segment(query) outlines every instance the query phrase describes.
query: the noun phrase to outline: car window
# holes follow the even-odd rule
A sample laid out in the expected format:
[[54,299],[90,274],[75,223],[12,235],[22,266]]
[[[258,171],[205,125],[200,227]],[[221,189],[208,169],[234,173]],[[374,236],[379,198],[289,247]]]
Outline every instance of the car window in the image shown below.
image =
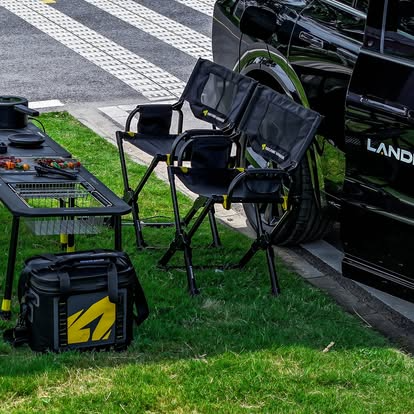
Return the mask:
[[365,13],[367,13],[368,9],[369,0],[357,0],[355,3],[355,7],[356,9]]
[[326,3],[322,1],[315,1],[308,7],[304,10],[303,15],[307,16],[307,15],[311,16],[316,21],[323,22],[321,23],[335,25],[337,18],[337,9],[331,5]]
[[302,17],[310,18],[314,21],[322,24],[323,29],[331,28],[333,36],[339,35],[340,36],[345,36],[362,44],[365,25],[365,19],[359,16],[350,8],[346,10],[338,5],[339,2],[331,2],[320,0],[314,0],[302,13]]
[[412,37],[414,36],[414,2],[403,1],[405,2],[400,2],[400,14],[399,25],[398,30],[404,34],[408,35]]
[[396,7],[389,7],[387,16],[384,40],[384,51],[387,53],[411,59],[414,58],[414,0],[400,0],[394,3]]

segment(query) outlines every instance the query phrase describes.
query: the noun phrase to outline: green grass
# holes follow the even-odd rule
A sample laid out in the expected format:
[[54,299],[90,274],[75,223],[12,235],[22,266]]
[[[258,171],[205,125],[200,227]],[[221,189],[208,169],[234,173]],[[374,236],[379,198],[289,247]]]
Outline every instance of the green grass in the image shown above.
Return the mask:
[[[278,261],[278,267],[283,293],[276,299],[269,295],[269,282],[264,258],[259,254],[244,271],[197,271],[197,278],[203,294],[193,299],[186,294],[185,273],[177,270],[165,272],[155,266],[163,250],[139,252],[135,249],[132,227],[124,227],[124,248],[131,256],[146,293],[151,310],[150,318],[136,331],[134,343],[123,353],[93,353],[35,354],[26,347],[14,350],[0,340],[0,412],[95,413],[211,413],[265,412],[273,413],[414,413],[414,361],[359,320],[344,312],[328,297],[312,287]],[[49,133],[113,190],[120,195],[122,186],[116,149],[64,113],[42,115]],[[209,233],[205,226],[195,240],[194,261],[198,263],[231,261],[240,256],[250,241],[227,228],[220,227],[225,248],[208,250]],[[59,251],[58,241],[51,237],[34,237],[22,225],[17,260],[17,272],[21,269],[24,258],[43,251]],[[143,199],[143,215],[170,215],[168,186],[153,179]],[[109,232],[96,236],[78,236],[77,249],[113,246],[113,235]],[[0,210],[3,227],[0,237],[2,257],[0,274],[4,274],[10,227],[10,216],[5,210]],[[144,229],[149,242],[166,246],[173,235],[173,229]],[[130,171],[135,178],[142,174],[143,168],[130,162]],[[334,345],[328,353],[321,352],[332,341]],[[12,323],[2,321],[0,327],[10,327]]]

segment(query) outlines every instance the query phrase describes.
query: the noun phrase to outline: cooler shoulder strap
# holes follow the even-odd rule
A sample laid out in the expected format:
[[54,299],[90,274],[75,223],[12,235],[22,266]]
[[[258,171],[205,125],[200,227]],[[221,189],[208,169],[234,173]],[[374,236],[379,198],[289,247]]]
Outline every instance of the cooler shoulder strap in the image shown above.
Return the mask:
[[133,316],[137,325],[138,326],[144,322],[148,318],[149,314],[149,309],[147,301],[142,287],[137,277],[134,277],[134,299],[135,307],[138,314]]

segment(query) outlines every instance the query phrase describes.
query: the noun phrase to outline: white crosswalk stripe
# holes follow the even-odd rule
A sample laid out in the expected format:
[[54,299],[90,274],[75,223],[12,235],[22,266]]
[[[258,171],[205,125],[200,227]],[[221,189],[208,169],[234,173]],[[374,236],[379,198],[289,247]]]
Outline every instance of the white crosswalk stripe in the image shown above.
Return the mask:
[[[146,7],[137,0],[77,0],[78,12],[71,7],[71,0],[59,0],[53,4],[44,0],[0,0],[0,13],[10,12],[32,26],[79,55],[124,83],[127,87],[118,84],[116,96],[121,94],[130,100],[134,95],[133,89],[149,101],[175,101],[180,96],[191,69],[191,60],[200,57],[213,60],[212,52],[211,37],[205,34],[211,30],[211,21],[215,0],[159,0]],[[43,92],[32,95],[39,100],[46,100],[57,97],[65,103],[65,90],[69,95],[67,102],[78,99],[71,88],[74,79],[82,85],[80,90],[86,91],[88,77],[76,76],[76,66],[70,65],[75,71],[70,71],[72,83],[55,81],[49,95]],[[171,16],[176,16],[179,11],[186,10],[185,21],[189,21],[189,16],[194,15],[202,33],[190,23],[191,28],[174,20]],[[98,97],[95,101],[110,102],[110,76],[104,75],[109,80],[105,84],[105,94],[97,92],[84,92],[89,96]],[[113,30],[118,24],[122,29],[121,33],[128,33],[128,37],[116,36],[117,41],[112,40]],[[164,1],[168,1],[169,12],[167,17],[155,10],[166,10]],[[148,34],[154,38],[154,48],[152,52],[148,41]],[[94,77],[102,76],[102,72],[94,68],[90,70]],[[174,49],[187,55],[178,61]],[[0,81],[0,87],[9,90],[10,83]],[[88,73],[87,61],[81,68],[80,73]],[[52,67],[57,68],[59,59],[51,59]],[[48,61],[42,60],[39,66],[46,67],[49,71]],[[50,78],[59,79],[59,74],[48,72]],[[63,59],[68,59],[70,52],[65,50]],[[36,61],[37,56],[34,51],[30,61]],[[135,34],[138,42],[130,42]],[[179,3],[187,8],[173,7]],[[40,85],[31,82],[35,88],[40,89]],[[174,66],[168,61],[175,57]],[[58,51],[60,46],[56,44],[53,49]],[[139,41],[143,37],[142,49]],[[152,63],[152,55],[157,63]],[[17,51],[13,58],[18,59]],[[107,16],[115,17],[119,22],[114,19]],[[47,58],[41,54],[42,59]],[[41,37],[42,41],[47,38]]]
[[21,0],[17,2],[13,0],[1,0],[0,4],[7,9],[37,28],[60,42],[95,64],[118,78],[150,100],[171,99],[179,97],[185,84],[177,78],[164,71],[160,68],[145,60],[78,22],[37,0]]
[[214,7],[215,0],[176,0],[176,1],[189,7],[200,12],[205,14],[209,16],[212,16]]
[[0,5],[40,30],[71,49],[88,60],[124,82],[150,100],[159,100],[174,99],[179,97],[185,84],[179,79],[107,38],[101,35],[62,13],[44,4],[38,0],[0,0]]
[[151,35],[169,44],[179,50],[196,58],[201,57],[212,60],[211,39],[177,22],[151,10],[131,0],[83,0],[94,6]]

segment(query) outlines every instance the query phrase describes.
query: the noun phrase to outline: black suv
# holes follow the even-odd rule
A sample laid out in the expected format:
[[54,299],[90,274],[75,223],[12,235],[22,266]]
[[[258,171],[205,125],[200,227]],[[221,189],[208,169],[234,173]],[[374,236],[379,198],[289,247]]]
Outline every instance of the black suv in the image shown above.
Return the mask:
[[[414,0],[256,0],[218,0],[215,7],[213,29],[213,52],[215,61],[250,76],[324,115],[324,121],[318,138],[299,170],[293,187],[286,190],[301,193],[301,208],[276,242],[284,244],[298,243],[321,237],[328,227],[335,211],[340,223],[344,251],[343,274],[414,301],[414,259],[410,252],[414,236]],[[270,227],[278,219],[281,205],[265,205],[262,210],[262,221]],[[243,162],[260,164],[261,160],[251,159],[247,148]],[[242,21],[248,14],[250,21]],[[243,13],[248,8],[254,12]],[[247,209],[249,220],[254,223]]]

